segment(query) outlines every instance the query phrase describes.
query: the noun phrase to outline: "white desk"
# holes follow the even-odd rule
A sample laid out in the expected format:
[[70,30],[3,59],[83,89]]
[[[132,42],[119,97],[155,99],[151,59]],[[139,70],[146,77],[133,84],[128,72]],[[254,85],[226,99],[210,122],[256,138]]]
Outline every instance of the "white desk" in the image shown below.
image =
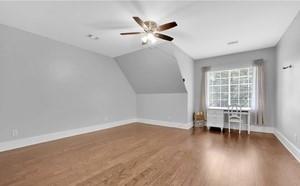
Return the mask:
[[[228,116],[228,109],[208,109],[207,114],[207,126],[208,128],[212,127],[216,127],[221,128],[221,132],[223,130],[225,122],[225,117]],[[247,129],[249,135],[250,133],[250,110],[242,110],[241,115],[247,117]]]

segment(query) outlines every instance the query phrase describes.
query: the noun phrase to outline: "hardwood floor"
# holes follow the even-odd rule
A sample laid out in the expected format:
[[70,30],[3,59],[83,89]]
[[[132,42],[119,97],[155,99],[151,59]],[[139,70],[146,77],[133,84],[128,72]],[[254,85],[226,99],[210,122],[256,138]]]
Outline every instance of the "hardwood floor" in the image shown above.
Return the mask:
[[202,128],[198,128],[193,131],[139,124],[132,124],[123,126],[83,135],[73,137],[5,152],[0,153],[0,185],[64,185],[153,185],[157,186],[168,185],[227,186],[300,186],[300,165],[272,134],[252,133],[249,137],[246,133],[239,136],[237,132],[220,134],[220,132],[209,132]]

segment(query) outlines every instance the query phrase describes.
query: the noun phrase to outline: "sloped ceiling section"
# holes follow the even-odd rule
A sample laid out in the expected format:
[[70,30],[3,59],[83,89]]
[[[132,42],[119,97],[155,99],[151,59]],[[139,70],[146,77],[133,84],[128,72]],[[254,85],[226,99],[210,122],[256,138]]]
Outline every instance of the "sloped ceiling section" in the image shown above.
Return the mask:
[[157,47],[167,53],[175,59],[179,67],[181,74],[182,78],[186,79],[185,80],[184,84],[187,91],[188,97],[188,113],[187,111],[189,121],[187,122],[191,122],[194,109],[194,62],[192,58],[175,45],[173,43],[169,42],[170,43],[166,43],[158,45]]
[[181,73],[177,62],[175,58],[169,53],[159,47],[154,46],[147,48],[131,53],[120,56],[115,58],[119,65],[121,69],[137,94],[165,93],[187,93],[184,83],[183,84]]
[[163,52],[167,54],[171,57],[173,57],[179,67],[181,73],[181,77],[185,79],[185,83],[184,84],[186,88],[187,92],[193,92],[193,88],[194,66],[194,62],[192,58],[185,53],[179,48],[174,44],[170,42],[166,43],[165,43],[157,45],[157,48],[161,49],[162,51]]

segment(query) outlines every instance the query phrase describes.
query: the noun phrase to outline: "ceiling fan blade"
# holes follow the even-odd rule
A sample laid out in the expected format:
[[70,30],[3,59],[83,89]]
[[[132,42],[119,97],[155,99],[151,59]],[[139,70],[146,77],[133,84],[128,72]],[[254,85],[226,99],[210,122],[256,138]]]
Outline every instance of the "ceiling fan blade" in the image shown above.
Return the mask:
[[126,33],[120,33],[120,35],[128,35],[141,34],[145,32],[128,32]]
[[170,36],[158,33],[155,33],[154,36],[161,39],[169,41],[171,41],[175,38],[170,37]]
[[133,18],[145,31],[147,28],[147,27],[143,21],[141,21],[143,20],[138,17],[133,17]]
[[161,25],[157,28],[157,31],[161,31],[159,32],[164,31],[170,29],[177,26],[177,23],[175,22],[172,22],[168,23]]

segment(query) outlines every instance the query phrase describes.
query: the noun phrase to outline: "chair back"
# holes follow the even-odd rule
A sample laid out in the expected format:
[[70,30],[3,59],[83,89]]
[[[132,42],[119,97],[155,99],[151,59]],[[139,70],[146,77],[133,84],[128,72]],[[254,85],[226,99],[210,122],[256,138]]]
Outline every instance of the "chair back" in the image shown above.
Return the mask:
[[205,120],[204,113],[202,112],[194,112],[194,119],[193,117],[194,121],[204,121]]
[[232,118],[239,118],[240,120],[242,112],[242,107],[238,105],[231,105],[229,106],[228,107],[228,119],[230,120]]

